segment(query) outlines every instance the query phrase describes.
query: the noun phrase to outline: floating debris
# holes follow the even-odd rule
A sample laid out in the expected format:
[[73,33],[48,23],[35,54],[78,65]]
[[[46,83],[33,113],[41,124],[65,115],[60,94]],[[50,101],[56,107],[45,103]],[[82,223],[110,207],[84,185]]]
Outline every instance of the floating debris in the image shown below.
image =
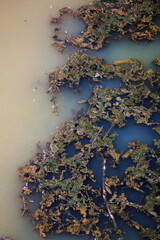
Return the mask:
[[155,64],[159,66],[160,66],[160,57],[158,58],[157,58],[152,62]]
[[127,36],[134,41],[148,40],[150,41],[154,40],[154,37],[160,33],[160,27],[153,21],[155,17],[160,14],[160,4],[159,0],[151,1],[153,0],[126,0],[120,1],[120,0],[115,2],[103,1],[96,1],[91,4],[80,7],[75,12],[69,8],[64,8],[60,9],[60,14],[59,18],[53,18],[51,22],[54,23],[60,23],[62,20],[62,16],[67,13],[80,18],[85,22],[87,26],[87,30],[82,32],[81,37],[70,37],[63,41],[61,41],[60,36],[56,30],[53,37],[54,41],[54,45],[58,50],[62,52],[65,48],[65,40],[69,43],[79,47],[92,49],[93,50],[97,50],[105,46],[107,46],[111,38],[114,40],[120,40],[123,36]]
[[99,77],[100,75],[101,74],[97,73],[96,72],[95,77]]

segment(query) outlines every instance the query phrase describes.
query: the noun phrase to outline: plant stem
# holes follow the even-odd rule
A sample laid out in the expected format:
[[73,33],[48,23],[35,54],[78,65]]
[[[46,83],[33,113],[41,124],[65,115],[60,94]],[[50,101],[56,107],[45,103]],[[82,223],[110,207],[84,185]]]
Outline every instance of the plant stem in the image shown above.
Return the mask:
[[111,212],[107,198],[107,193],[105,187],[106,170],[106,160],[104,157],[103,161],[102,172],[103,172],[102,179],[102,183],[103,199],[105,203],[106,207],[110,217],[112,220],[114,227],[115,230],[119,229],[118,228],[117,224],[113,215]]

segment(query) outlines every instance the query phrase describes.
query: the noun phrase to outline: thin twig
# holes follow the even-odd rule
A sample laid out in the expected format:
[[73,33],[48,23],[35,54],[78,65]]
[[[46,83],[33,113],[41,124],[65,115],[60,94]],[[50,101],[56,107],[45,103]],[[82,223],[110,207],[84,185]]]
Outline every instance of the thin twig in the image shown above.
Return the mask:
[[[106,164],[107,162],[105,158],[103,158],[102,173],[102,184],[103,198],[108,212],[110,217],[112,220],[114,227],[115,230],[119,229],[118,228],[117,224],[113,215],[111,212],[107,198],[107,194],[105,186],[106,172]],[[111,126],[105,135],[105,137],[109,135],[110,131],[112,130],[115,125],[116,124],[112,125]]]
[[103,162],[102,171],[103,173],[102,184],[103,198],[108,212],[110,217],[112,220],[114,227],[115,230],[119,229],[118,228],[117,224],[113,215],[111,212],[108,202],[107,198],[107,194],[105,186],[106,172],[106,160],[104,157]]
[[22,216],[24,216],[25,212],[27,212],[29,210],[26,204],[26,201],[23,195],[22,199],[23,203],[23,209]]
[[87,51],[91,54],[96,57],[96,54],[90,50],[86,48],[85,48],[81,50],[83,51]]
[[111,130],[114,128],[115,125],[116,124],[112,125],[111,126],[107,132],[104,137],[108,136]]
[[93,143],[94,143],[101,132],[103,128],[103,124],[102,127],[101,127],[93,140],[93,141],[91,145],[88,150],[90,153],[91,148],[93,147]]

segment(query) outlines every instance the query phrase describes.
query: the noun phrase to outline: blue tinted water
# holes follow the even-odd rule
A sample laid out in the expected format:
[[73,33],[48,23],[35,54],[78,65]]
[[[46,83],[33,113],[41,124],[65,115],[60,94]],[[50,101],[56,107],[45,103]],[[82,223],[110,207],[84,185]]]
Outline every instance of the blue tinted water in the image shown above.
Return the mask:
[[103,48],[95,53],[96,55],[105,59],[106,63],[110,64],[111,63],[116,60],[123,60],[129,58],[136,58],[140,60],[144,66],[145,70],[151,68],[160,71],[160,67],[156,67],[152,62],[154,59],[160,56],[160,36],[159,36],[155,38],[155,41],[151,42],[134,42],[126,38],[124,38],[118,41],[113,41],[109,43],[108,47]]
[[118,151],[122,150],[126,151],[128,148],[128,143],[134,141],[140,141],[145,144],[147,144],[151,147],[153,147],[153,139],[160,137],[158,135],[158,134],[149,127],[144,124],[136,124],[134,120],[135,119],[129,119],[125,127],[121,128],[115,128],[118,135],[115,140],[114,142],[115,146]]

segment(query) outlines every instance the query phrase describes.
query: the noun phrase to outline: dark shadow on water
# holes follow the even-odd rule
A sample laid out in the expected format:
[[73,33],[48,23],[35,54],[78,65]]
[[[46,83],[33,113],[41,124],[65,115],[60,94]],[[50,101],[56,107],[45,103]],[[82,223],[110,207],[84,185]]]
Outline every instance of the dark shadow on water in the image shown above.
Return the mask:
[[157,212],[157,213],[160,217],[160,209],[159,205],[157,206],[155,206],[155,212]]
[[89,144],[90,141],[89,138],[85,137],[81,140],[81,142],[83,146],[87,144]]
[[67,146],[66,150],[66,154],[67,152],[68,157],[72,157],[79,152],[78,151],[77,149],[76,151],[75,144],[77,142],[72,142]]
[[156,225],[153,220],[153,217],[149,216],[146,215],[146,214],[138,212],[138,215],[137,212],[134,208],[129,208],[128,211],[132,219],[132,220],[136,221],[142,225],[146,228],[148,228],[155,229],[156,227]]
[[121,178],[124,171],[129,167],[134,165],[131,159],[127,158],[129,159],[124,159],[120,158],[120,164],[117,166],[113,168],[112,166],[112,162],[111,160],[107,162],[107,167],[106,171],[107,177],[117,176],[117,177]]
[[102,127],[103,125],[103,129],[106,133],[110,128],[111,126],[110,122],[109,122],[105,120],[102,120],[97,123],[99,127]]
[[151,100],[150,98],[146,98],[148,99],[144,99],[143,104],[144,107],[148,109],[152,108],[151,107],[150,99]]
[[92,170],[94,172],[96,183],[93,184],[96,186],[102,186],[102,164],[100,156],[101,155],[95,154],[93,158],[93,159],[90,160],[88,168]]
[[157,113],[153,113],[151,117],[151,120],[155,122],[160,123],[160,113],[156,112]]
[[145,197],[147,193],[145,191],[144,193],[137,191],[133,189],[131,189],[125,188],[127,189],[122,189],[121,193],[125,193],[125,195],[129,201],[135,203],[140,204],[140,205],[145,203]]
[[124,86],[124,85],[121,81],[121,79],[117,77],[112,77],[114,78],[110,80],[103,78],[105,79],[99,79],[97,78],[98,81],[97,82],[93,82],[89,81],[90,80],[86,78],[82,78],[80,82],[80,84],[77,88],[75,85],[74,89],[76,89],[79,93],[81,99],[87,99],[91,96],[92,88],[96,86],[100,86],[100,84],[103,88],[110,87],[113,89],[118,88],[122,86]]
[[114,144],[117,150],[120,151],[120,150],[127,151],[128,147],[128,143],[134,141],[140,141],[144,144],[148,144],[151,147],[153,147],[153,139],[155,139],[159,137],[158,134],[149,127],[144,124],[136,124],[133,118],[132,118],[130,119],[129,119],[125,127],[121,128],[115,127],[112,131],[112,132],[116,131],[118,134],[114,142]]
[[158,15],[157,15],[153,18],[153,22],[160,27],[160,14]]
[[[116,218],[117,222],[117,223],[120,229],[123,229],[121,230],[125,233],[123,234],[124,240],[143,240],[140,235],[139,231],[134,228],[131,228],[118,217]],[[118,240],[117,236],[115,235],[114,234],[112,240]]]
[[[80,150],[75,148],[77,147],[75,146],[76,142],[77,141],[74,141],[70,143],[66,148],[66,152],[68,156],[69,157],[73,157],[76,153],[77,155]],[[86,137],[84,138],[80,141],[82,145],[83,146],[87,144],[89,144],[90,140],[89,142],[89,138]]]

